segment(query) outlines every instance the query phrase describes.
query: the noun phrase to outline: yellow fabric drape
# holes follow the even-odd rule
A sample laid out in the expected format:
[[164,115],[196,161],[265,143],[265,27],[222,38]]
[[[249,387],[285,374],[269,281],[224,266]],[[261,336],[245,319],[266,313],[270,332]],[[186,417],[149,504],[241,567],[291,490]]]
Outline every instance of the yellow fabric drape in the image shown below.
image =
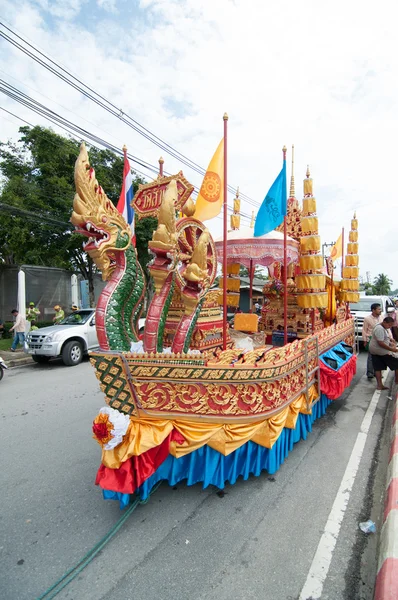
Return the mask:
[[320,249],[320,236],[308,236],[300,238],[300,251],[304,253],[308,252],[309,251],[319,251]]
[[354,254],[354,255],[358,254],[358,243],[348,243],[347,246],[347,254]]
[[240,216],[235,214],[232,214],[230,220],[231,225],[231,229],[239,229],[240,227]]
[[304,198],[303,201],[303,211],[302,209],[303,214],[314,213],[316,212],[316,199],[312,197],[310,198]]
[[318,233],[318,218],[316,217],[311,216],[309,217],[302,217],[301,219],[301,223],[302,231],[305,233],[311,232]]
[[[227,293],[227,305],[231,307],[239,307],[240,295],[239,293]],[[217,300],[219,305],[222,306],[223,304],[223,295],[222,293],[218,296]]]
[[358,291],[359,289],[359,281],[355,279],[344,279],[342,283],[344,290],[353,291]]
[[322,255],[308,255],[306,256],[301,256],[299,260],[300,268],[301,270],[306,271],[312,270],[313,271],[317,270],[322,269],[323,265],[323,259]]
[[[278,438],[283,428],[294,428],[300,412],[311,414],[307,411],[306,396],[304,392],[291,404],[272,417],[255,422],[248,423],[226,424],[210,422],[206,423],[193,421],[140,418],[131,417],[128,429],[121,444],[112,450],[102,450],[102,461],[105,466],[116,469],[124,462],[133,456],[137,456],[162,443],[174,428],[185,438],[185,443],[170,442],[170,453],[177,458],[190,453],[206,444],[226,456],[250,440],[266,448],[271,448]],[[316,386],[312,385],[308,392],[310,404],[318,397]]]
[[297,288],[302,289],[325,289],[326,281],[326,276],[319,274],[313,274],[309,275],[300,275],[296,276],[296,284]]
[[320,293],[308,294],[310,293],[302,294],[297,294],[297,303],[300,308],[326,308],[328,304],[328,296],[326,292],[324,293]]
[[358,242],[358,231],[350,231],[349,234],[349,242]]
[[336,314],[337,307],[336,294],[336,287],[333,281],[333,292],[331,293],[332,280],[329,276],[326,280],[326,289],[328,297],[328,303],[326,313],[326,318],[330,326],[333,322],[333,320]]
[[359,268],[355,266],[347,266],[343,268],[343,278],[345,279],[349,279],[358,278],[359,274]]
[[[240,290],[240,279],[227,277],[227,290],[233,292],[239,292]],[[222,290],[223,288],[224,280],[221,276],[219,282],[219,286]]]
[[358,228],[358,220],[355,218],[354,217],[351,221],[351,230],[356,231]]
[[357,255],[347,255],[346,258],[345,262],[347,267],[354,266],[358,266],[359,264],[359,256]]
[[360,297],[360,293],[356,292],[346,291],[341,290],[340,295],[340,297],[341,301],[348,302],[352,302],[354,303],[359,301]]
[[234,275],[239,275],[240,271],[240,263],[232,263],[227,265],[227,274]]

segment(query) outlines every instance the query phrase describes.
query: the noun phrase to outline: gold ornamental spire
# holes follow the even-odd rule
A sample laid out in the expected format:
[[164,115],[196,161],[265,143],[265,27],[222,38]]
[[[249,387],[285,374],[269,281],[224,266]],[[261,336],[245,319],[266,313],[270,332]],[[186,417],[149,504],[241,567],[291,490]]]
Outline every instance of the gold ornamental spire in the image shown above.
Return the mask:
[[295,191],[294,172],[294,145],[292,145],[292,166],[291,175],[290,188],[290,192],[289,197],[294,198],[295,196]]
[[306,178],[303,183],[304,183],[304,197],[312,197],[313,195],[313,181],[311,177],[310,179],[310,172],[309,167],[307,164]]
[[239,190],[239,186],[236,191],[236,196],[234,200],[233,209],[233,213],[230,218],[231,228],[233,230],[239,230],[240,228],[240,207]]
[[316,215],[316,201],[312,194],[312,180],[310,177],[309,167],[307,166],[306,178],[304,181],[304,191],[303,206],[301,217],[300,258],[300,273],[295,279],[297,290],[297,303],[300,308],[313,309],[326,308],[328,304],[328,295],[326,291],[326,276],[322,273],[323,263],[323,259],[320,252],[321,242],[318,230],[318,219]]
[[347,251],[345,257],[345,263],[343,269],[343,277],[340,284],[340,300],[347,302],[358,302],[360,296],[359,291],[359,266],[358,243],[358,223],[355,212],[353,218],[351,221],[351,229],[349,233],[349,240],[347,244]]

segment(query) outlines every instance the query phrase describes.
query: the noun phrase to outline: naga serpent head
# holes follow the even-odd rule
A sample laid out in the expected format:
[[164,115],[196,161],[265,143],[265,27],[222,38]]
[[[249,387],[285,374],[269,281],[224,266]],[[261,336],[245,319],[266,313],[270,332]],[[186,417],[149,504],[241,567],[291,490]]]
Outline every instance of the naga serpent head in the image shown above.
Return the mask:
[[124,218],[108,198],[96,179],[94,169],[90,167],[88,155],[84,142],[82,143],[79,155],[75,165],[75,182],[76,192],[73,203],[73,212],[70,220],[75,227],[76,231],[88,237],[88,241],[83,244],[83,248],[90,256],[102,274],[102,278],[104,281],[109,279],[116,264],[116,253],[125,251],[131,243],[131,233],[130,228]]

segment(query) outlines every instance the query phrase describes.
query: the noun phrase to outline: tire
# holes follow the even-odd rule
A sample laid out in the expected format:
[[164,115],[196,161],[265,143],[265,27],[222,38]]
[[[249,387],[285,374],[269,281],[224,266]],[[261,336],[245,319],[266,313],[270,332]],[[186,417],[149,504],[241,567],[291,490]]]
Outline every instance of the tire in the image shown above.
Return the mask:
[[4,374],[3,369],[4,368],[0,367],[0,382],[2,379]]
[[64,346],[62,352],[62,360],[66,366],[73,366],[78,365],[82,361],[83,355],[83,350],[82,345],[79,341],[73,340],[74,341],[67,342]]
[[48,363],[50,359],[50,357],[41,355],[32,355],[32,358],[34,362],[41,364]]

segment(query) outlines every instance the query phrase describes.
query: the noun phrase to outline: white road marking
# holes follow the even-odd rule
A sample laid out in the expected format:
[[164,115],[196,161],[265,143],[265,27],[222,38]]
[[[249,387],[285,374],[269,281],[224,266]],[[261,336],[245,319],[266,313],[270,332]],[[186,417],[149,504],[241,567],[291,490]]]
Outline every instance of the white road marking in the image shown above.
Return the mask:
[[373,395],[363,420],[338,491],[336,496],[323,533],[314,557],[305,583],[299,596],[299,600],[317,600],[321,598],[324,583],[327,576],[345,512],[347,507],[351,492],[359,466],[373,416],[379,400],[380,395],[380,391],[376,390]]

